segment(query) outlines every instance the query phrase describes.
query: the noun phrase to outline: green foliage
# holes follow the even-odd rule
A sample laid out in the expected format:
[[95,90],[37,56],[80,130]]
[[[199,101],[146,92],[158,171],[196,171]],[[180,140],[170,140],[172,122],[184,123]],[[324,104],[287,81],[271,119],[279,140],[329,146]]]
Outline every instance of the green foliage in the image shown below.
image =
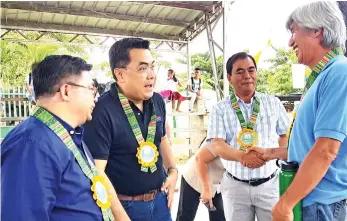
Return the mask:
[[43,60],[47,55],[57,54],[59,50],[58,46],[53,44],[41,45],[16,43],[1,41],[1,52],[2,50],[1,59],[1,71],[2,83],[6,85],[23,85],[24,79],[27,74],[31,72],[31,64],[35,62],[39,62]]
[[17,83],[17,81],[24,81],[24,74],[22,73],[27,73],[28,69],[28,67],[24,62],[23,64],[23,59],[24,55],[22,51],[22,46],[18,44],[14,43],[10,43],[3,41],[1,41],[1,69],[0,67],[1,79],[2,83],[7,85],[14,81]]
[[[100,69],[104,72],[106,76],[111,77],[109,78],[113,79],[113,75],[111,71],[109,62],[105,61],[100,64]],[[96,66],[95,69],[97,69]]]
[[267,69],[261,69],[258,71],[258,75],[257,90],[261,92],[279,95],[284,95],[296,92],[300,92],[302,89],[294,89],[292,85],[293,85],[292,80],[292,64],[297,63],[297,58],[295,54],[292,50],[288,50],[281,48],[273,48],[276,52],[276,56],[267,60],[271,65],[271,67]]
[[[212,68],[212,63],[210,58],[209,53],[199,53],[191,56],[191,61],[193,69],[194,68],[199,68],[204,72],[201,76],[202,79],[204,83],[203,88],[215,90],[214,78]],[[220,56],[216,58],[217,68],[217,72],[219,76],[223,76],[223,58],[224,57]],[[187,59],[177,59],[176,61],[183,64],[187,64]],[[221,88],[222,88],[223,84],[222,78],[219,82]],[[193,72],[192,75],[193,77]]]
[[[30,40],[34,40],[40,38],[40,33],[27,31],[22,33],[28,38],[26,39],[16,32],[11,32],[6,35],[6,38],[14,39],[13,41],[9,40],[1,40],[1,67],[0,71],[1,75],[1,84],[8,85],[18,86],[23,84],[25,76],[31,72],[31,64],[35,62],[41,62],[46,56],[56,54],[67,54],[86,58],[87,55],[83,47],[75,45],[70,45],[62,43],[30,43]],[[55,33],[53,37],[51,34],[42,35],[40,40],[48,42],[58,41],[54,38],[57,38],[61,41],[68,41],[72,39],[74,35],[59,33]],[[73,41],[77,43],[89,43],[88,40],[79,36]],[[90,37],[90,41],[96,41],[98,37]],[[29,42],[25,42],[15,41],[15,39],[27,41]]]
[[158,73],[158,72],[160,68],[160,67],[164,67],[164,68],[168,69],[172,67],[172,64],[169,62],[163,59],[162,60],[162,55],[154,51],[151,51],[152,56],[155,61],[156,73]]
[[265,69],[261,69],[258,71],[258,75],[257,86],[256,90],[263,93],[269,93],[269,86],[268,79],[271,74],[269,70]]

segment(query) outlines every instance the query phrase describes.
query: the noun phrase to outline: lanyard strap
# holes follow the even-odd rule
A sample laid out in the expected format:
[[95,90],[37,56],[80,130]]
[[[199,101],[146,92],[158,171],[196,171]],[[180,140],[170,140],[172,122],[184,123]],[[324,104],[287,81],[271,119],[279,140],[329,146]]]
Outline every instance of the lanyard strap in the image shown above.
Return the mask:
[[[134,135],[139,145],[141,145],[141,143],[145,141],[143,137],[142,133],[135,115],[129,103],[129,101],[122,93],[118,92],[118,95],[123,109],[127,117],[129,123],[132,129]],[[156,115],[154,105],[152,102],[153,111],[150,122],[148,126],[148,133],[147,135],[146,142],[149,142],[154,143],[154,140],[156,132]]]
[[[343,55],[343,51],[342,48],[337,48],[329,51],[318,63],[315,67],[312,68],[312,72],[311,73],[306,80],[306,83],[304,88],[304,92],[301,98],[301,102],[308,91],[316,79],[319,75],[322,70],[324,69],[331,59],[339,55]],[[293,119],[289,127],[287,133],[288,141],[288,145],[289,147],[290,138],[292,130],[296,117],[296,111],[294,111],[293,115]]]
[[[86,152],[83,144],[82,146],[85,154],[88,161],[88,165],[82,156],[67,130],[63,126],[59,121],[55,119],[53,115],[48,112],[48,111],[41,107],[36,107],[33,112],[32,116],[33,116],[48,126],[63,142],[68,149],[70,149],[82,171],[91,181],[98,175],[98,171]],[[114,219],[110,208],[105,209],[101,209],[104,221],[113,221]]]
[[240,123],[242,129],[248,129],[253,130],[257,119],[258,114],[260,110],[260,104],[259,97],[258,99],[255,95],[255,103],[252,110],[252,114],[251,115],[248,123],[246,125],[246,122],[239,105],[235,94],[232,92],[230,96],[231,96],[231,99],[232,107],[236,113],[238,119]]
[[[92,163],[90,159],[88,159],[88,164],[86,163],[81,154],[76,146],[67,130],[62,126],[60,122],[55,119],[51,113],[40,107],[37,107],[34,111],[32,115],[41,121],[45,124],[61,139],[68,149],[70,149],[74,155],[76,160],[81,168],[84,174],[91,180],[97,175],[97,171],[95,167]],[[87,154],[86,156],[88,158],[89,158]]]

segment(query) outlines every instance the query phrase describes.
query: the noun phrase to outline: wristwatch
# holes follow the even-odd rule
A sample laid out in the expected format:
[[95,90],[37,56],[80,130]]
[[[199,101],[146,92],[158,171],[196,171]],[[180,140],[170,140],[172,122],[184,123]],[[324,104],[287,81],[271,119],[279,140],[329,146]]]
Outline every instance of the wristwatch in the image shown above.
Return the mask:
[[170,170],[176,170],[178,174],[178,170],[176,166],[171,166],[171,168],[170,166],[167,170],[169,174]]

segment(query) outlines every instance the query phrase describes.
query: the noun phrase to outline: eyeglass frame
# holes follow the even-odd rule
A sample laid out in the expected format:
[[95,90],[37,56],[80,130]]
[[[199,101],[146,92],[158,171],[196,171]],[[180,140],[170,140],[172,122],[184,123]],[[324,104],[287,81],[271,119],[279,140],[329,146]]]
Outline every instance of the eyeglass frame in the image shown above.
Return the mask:
[[[143,79],[147,79],[148,75],[150,72],[150,70],[155,77],[156,75],[156,74],[154,70],[155,66],[154,65],[150,66],[148,66],[150,65],[146,66],[146,70],[144,71],[138,71],[128,67],[122,67],[118,68],[121,69],[130,70],[135,72],[141,74],[141,78]],[[144,78],[143,74],[147,74],[146,78],[145,76]]]
[[[81,85],[71,82],[66,82],[68,83],[64,83],[71,86],[73,86],[87,89],[93,92],[94,96],[94,98],[95,98],[98,92],[97,87],[93,86],[93,88],[91,88],[87,86]],[[59,92],[60,92],[60,88],[56,91]]]

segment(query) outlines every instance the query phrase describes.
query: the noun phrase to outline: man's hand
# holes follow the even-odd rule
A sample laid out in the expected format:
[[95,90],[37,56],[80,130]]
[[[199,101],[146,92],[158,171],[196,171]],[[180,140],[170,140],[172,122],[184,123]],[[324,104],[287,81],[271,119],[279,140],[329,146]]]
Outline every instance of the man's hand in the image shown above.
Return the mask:
[[255,147],[251,147],[253,148],[248,148],[246,151],[246,153],[254,151],[254,152],[258,153],[258,156],[265,161],[268,161],[272,159],[271,155],[272,153],[272,149],[274,148],[267,148]]
[[241,160],[240,162],[245,166],[249,168],[258,168],[262,166],[266,163],[266,159],[265,161],[262,157],[262,154],[255,151],[247,151],[246,153],[241,156]]
[[196,92],[198,97],[199,96],[201,95],[201,92],[200,91]]
[[203,187],[200,197],[200,199],[201,203],[206,204],[208,204],[210,208],[213,208],[214,206],[212,200],[212,192],[210,188],[211,187]]
[[287,205],[286,204],[281,198],[276,205],[274,207],[272,211],[272,221],[293,221],[294,217],[293,216],[293,211],[292,213],[293,208],[291,208]]
[[161,188],[161,191],[163,191],[167,190],[168,204],[168,208],[171,209],[173,198],[175,190],[175,188],[177,181],[178,175],[178,171],[174,169],[173,169],[171,170],[170,170],[167,178]]

